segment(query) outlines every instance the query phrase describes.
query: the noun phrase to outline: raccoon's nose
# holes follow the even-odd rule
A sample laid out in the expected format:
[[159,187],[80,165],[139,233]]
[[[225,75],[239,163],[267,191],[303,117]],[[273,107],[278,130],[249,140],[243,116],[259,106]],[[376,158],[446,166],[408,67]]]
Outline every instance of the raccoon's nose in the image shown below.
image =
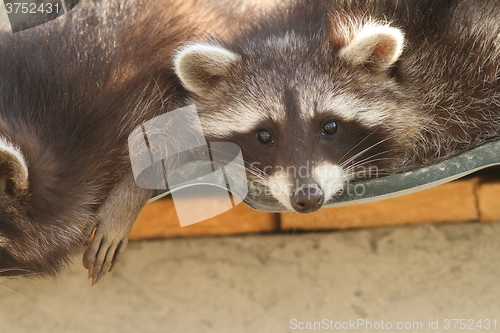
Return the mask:
[[324,203],[324,194],[322,190],[318,185],[314,184],[315,185],[305,185],[297,189],[292,192],[291,201],[292,206],[297,212],[302,213],[308,213],[316,211],[321,208]]

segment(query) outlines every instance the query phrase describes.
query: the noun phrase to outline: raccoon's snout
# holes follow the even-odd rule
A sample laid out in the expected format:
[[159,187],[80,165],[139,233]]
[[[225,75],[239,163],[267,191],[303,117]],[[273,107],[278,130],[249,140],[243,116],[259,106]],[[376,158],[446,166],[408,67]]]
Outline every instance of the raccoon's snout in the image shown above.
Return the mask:
[[308,213],[316,211],[321,208],[324,203],[324,192],[318,185],[314,184],[312,185],[304,185],[294,190],[291,195],[291,203],[294,210],[300,213]]

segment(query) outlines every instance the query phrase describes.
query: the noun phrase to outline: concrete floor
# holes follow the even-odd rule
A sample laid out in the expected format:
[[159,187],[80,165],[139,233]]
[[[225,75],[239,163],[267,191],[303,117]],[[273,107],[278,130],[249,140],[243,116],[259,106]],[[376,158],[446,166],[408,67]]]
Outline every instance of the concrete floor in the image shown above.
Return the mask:
[[[416,327],[403,332],[457,332],[463,330],[445,330],[446,319],[497,320],[497,331],[500,322],[500,224],[465,224],[461,225],[402,227],[328,233],[267,235],[220,238],[177,239],[132,243],[117,268],[96,286],[91,288],[79,256],[74,258],[75,264],[56,281],[5,280],[0,282],[0,332],[16,333],[25,332],[124,332],[177,332],[182,333],[231,332],[274,333],[299,331],[316,332],[329,331],[325,329],[298,330],[309,322],[328,320],[328,325],[344,325],[344,329],[330,331],[351,332],[379,332],[390,323],[395,327],[399,324]],[[437,330],[428,330],[429,322],[437,322]],[[346,327],[350,320],[361,325]]]

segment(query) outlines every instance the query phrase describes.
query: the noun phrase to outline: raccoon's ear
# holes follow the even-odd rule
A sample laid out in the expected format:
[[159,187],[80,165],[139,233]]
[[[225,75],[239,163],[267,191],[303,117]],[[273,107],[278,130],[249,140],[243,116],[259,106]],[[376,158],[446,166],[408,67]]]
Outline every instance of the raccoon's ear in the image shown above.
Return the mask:
[[239,60],[240,56],[220,46],[197,43],[188,46],[179,51],[176,55],[174,61],[175,71],[185,88],[198,95],[202,95],[213,86],[216,81],[222,77],[228,74],[230,66]]
[[368,24],[360,30],[358,34],[354,37],[348,45],[341,49],[339,56],[352,65],[361,65],[374,71],[381,72],[388,70],[398,59],[402,53],[404,41],[404,36],[401,30],[385,25],[372,25]]
[[9,142],[0,137],[0,195],[6,193],[10,195],[14,195],[27,189],[28,187],[28,171],[27,164],[20,150]]

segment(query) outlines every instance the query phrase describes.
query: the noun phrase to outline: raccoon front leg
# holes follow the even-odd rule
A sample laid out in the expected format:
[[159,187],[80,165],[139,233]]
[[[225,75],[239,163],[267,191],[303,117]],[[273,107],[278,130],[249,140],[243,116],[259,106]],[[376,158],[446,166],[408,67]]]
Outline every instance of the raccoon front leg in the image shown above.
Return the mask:
[[[96,227],[94,235],[83,256],[83,264],[88,270],[89,278],[92,278],[92,285],[98,282],[107,272],[111,270],[124,253],[133,224],[142,208],[151,197],[154,191],[140,188],[136,185],[132,174],[125,177],[115,185],[107,199],[98,210]],[[93,230],[91,227],[87,232],[89,237]]]

